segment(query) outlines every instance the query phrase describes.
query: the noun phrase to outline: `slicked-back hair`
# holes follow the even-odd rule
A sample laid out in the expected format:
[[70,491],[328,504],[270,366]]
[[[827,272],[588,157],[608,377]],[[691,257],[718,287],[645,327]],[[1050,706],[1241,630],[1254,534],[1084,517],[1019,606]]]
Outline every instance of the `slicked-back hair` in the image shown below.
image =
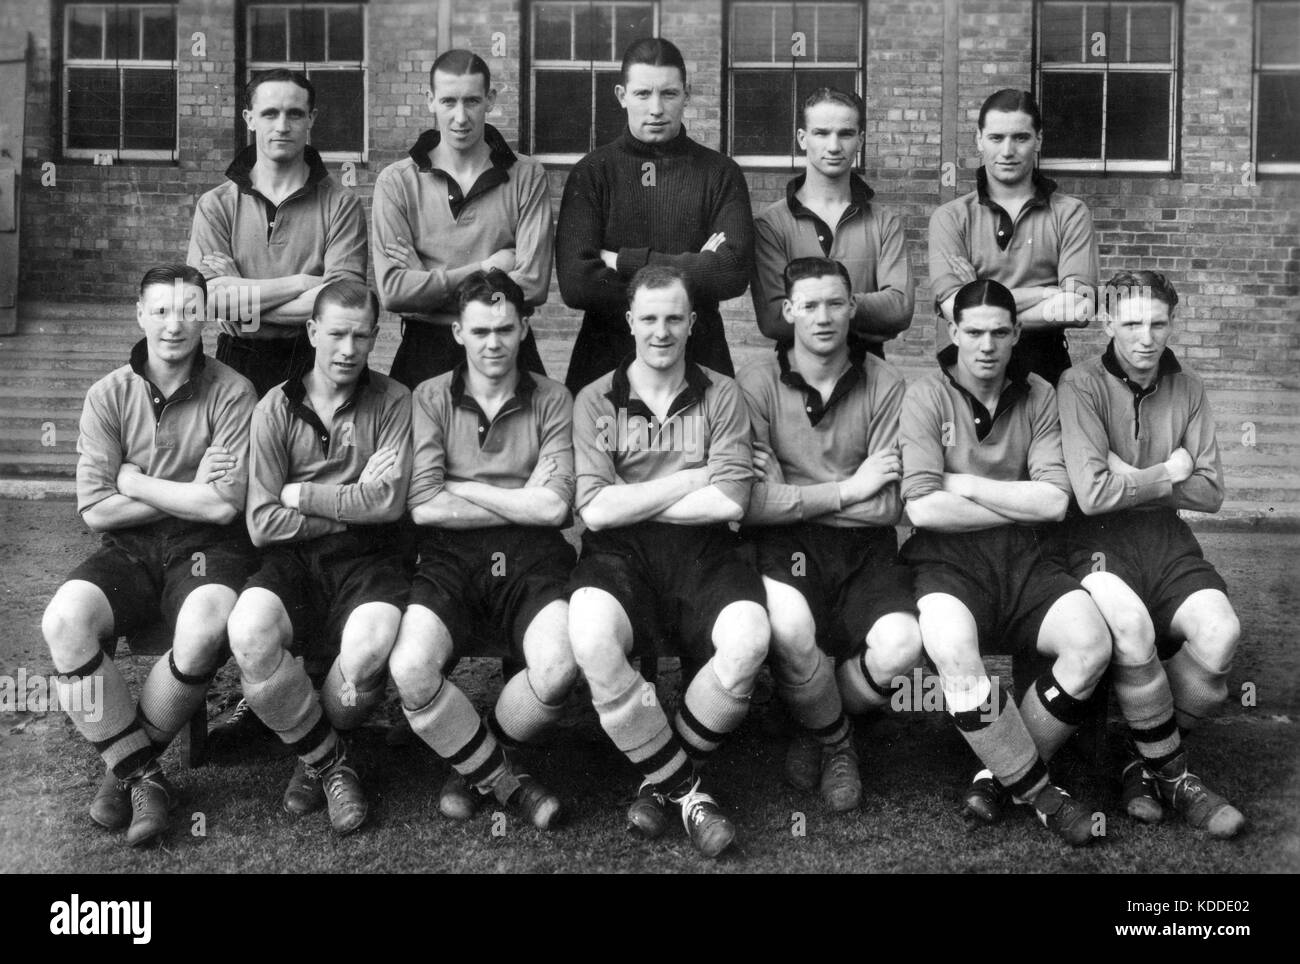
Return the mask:
[[850,297],[852,293],[852,282],[846,267],[836,260],[823,257],[800,257],[788,263],[783,271],[785,297],[790,300],[795,284],[801,280],[833,276],[841,278]]
[[146,271],[141,280],[138,293],[142,299],[147,287],[155,285],[164,285],[172,288],[177,282],[198,287],[203,293],[206,302],[208,291],[206,279],[198,269],[182,263],[166,263],[153,266]]
[[1161,273],[1148,270],[1120,270],[1107,282],[1104,291],[1107,306],[1114,306],[1126,297],[1135,296],[1147,296],[1165,303],[1171,312],[1175,309],[1179,302],[1179,297],[1172,283]]
[[686,292],[691,311],[694,307],[694,298],[690,284],[684,274],[675,267],[667,265],[647,265],[638,270],[629,282],[627,290],[627,300],[630,307],[639,289],[661,290],[680,284]]
[[305,73],[284,68],[274,68],[255,73],[248,83],[245,89],[245,96],[248,109],[252,110],[256,89],[264,83],[279,82],[287,82],[292,83],[307,91],[309,112],[315,109],[315,89]]
[[866,109],[864,100],[854,92],[848,91],[833,87],[820,87],[812,92],[805,100],[803,104],[801,129],[808,130],[808,111],[819,104],[826,103],[833,103],[848,107],[856,112],[858,124],[858,133],[862,134],[865,130]]
[[1018,324],[1016,306],[1014,297],[1004,285],[992,279],[983,279],[967,283],[957,293],[953,307],[953,322],[960,325],[962,313],[969,308],[984,306],[999,308],[1008,311],[1012,325]]
[[313,305],[312,318],[319,321],[325,309],[332,305],[347,309],[368,309],[372,319],[372,326],[379,323],[379,303],[376,293],[365,283],[352,280],[343,280],[328,284],[317,295]]
[[687,79],[684,58],[675,44],[663,38],[649,37],[633,41],[627,48],[623,57],[621,69],[621,84],[627,86],[630,68],[637,63],[651,66],[660,66],[675,67],[679,70],[684,86]]
[[1042,133],[1042,117],[1038,105],[1030,92],[1013,88],[1004,88],[989,96],[982,105],[978,117],[978,127],[982,131],[985,125],[986,115],[991,111],[1014,113],[1023,112],[1030,117],[1036,133]]
[[532,313],[532,307],[527,305],[524,293],[518,284],[506,273],[497,268],[492,268],[489,272],[475,271],[463,280],[457,289],[456,294],[459,314],[463,314],[468,305],[475,302],[493,306],[503,301],[512,304],[520,321],[528,318]]
[[450,76],[481,75],[484,80],[484,93],[491,89],[491,74],[487,63],[478,55],[469,50],[456,48],[446,51],[437,57],[430,70],[429,85],[431,91],[435,90],[435,74],[440,71]]

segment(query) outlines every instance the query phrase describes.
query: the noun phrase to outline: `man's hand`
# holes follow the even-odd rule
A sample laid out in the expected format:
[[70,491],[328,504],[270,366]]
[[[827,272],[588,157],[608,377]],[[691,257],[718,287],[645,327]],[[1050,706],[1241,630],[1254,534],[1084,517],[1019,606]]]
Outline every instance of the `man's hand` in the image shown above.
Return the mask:
[[967,259],[959,257],[951,257],[949,265],[951,271],[963,285],[978,280],[974,266]]
[[207,254],[202,257],[202,266],[206,269],[215,273],[215,277],[239,277],[239,271],[232,257],[221,254]]
[[123,462],[120,467],[115,482],[119,494],[129,497],[133,497],[132,487],[135,477],[144,474],[140,467],[130,462]]
[[422,264],[418,255],[406,240],[401,238],[396,238],[384,244],[383,249],[385,255],[399,267],[412,270],[422,270]]
[[497,251],[479,263],[481,270],[487,273],[494,269],[507,273],[515,269],[517,261],[515,249],[506,248]]
[[396,467],[398,455],[396,449],[389,447],[377,449],[368,460],[359,478],[359,483],[368,484],[380,481],[388,472]]
[[617,264],[618,256],[617,252],[611,251],[603,248],[600,253],[600,257],[605,266],[612,270],[617,270]]
[[774,452],[766,443],[756,441],[753,445],[753,466],[754,476],[756,480],[772,485],[781,485],[785,482],[779,461]]
[[700,250],[702,252],[715,252],[725,243],[726,239],[725,232],[717,232],[710,236]]
[[227,476],[237,465],[237,457],[229,452],[226,447],[213,445],[207,448],[202,457],[193,481],[200,484],[206,484],[219,481]]
[[545,456],[539,459],[532,472],[524,484],[525,488],[544,486],[547,481],[557,472],[557,465],[555,459],[551,456]]
[[295,510],[299,510],[300,506],[300,497],[301,483],[291,483],[283,486],[280,495],[280,501],[283,506]]
[[[888,448],[872,454],[865,459],[851,477],[842,484],[842,503],[852,504],[864,501],[873,496],[886,485],[901,479],[901,456],[896,448]],[[948,476],[945,476],[946,489]]]
[[1190,478],[1195,466],[1194,461],[1189,453],[1184,448],[1178,447],[1164,463],[1173,483],[1180,483]]
[[1112,451],[1108,451],[1107,456],[1107,467],[1110,472],[1118,474],[1134,474],[1137,470],[1135,467],[1125,461]]

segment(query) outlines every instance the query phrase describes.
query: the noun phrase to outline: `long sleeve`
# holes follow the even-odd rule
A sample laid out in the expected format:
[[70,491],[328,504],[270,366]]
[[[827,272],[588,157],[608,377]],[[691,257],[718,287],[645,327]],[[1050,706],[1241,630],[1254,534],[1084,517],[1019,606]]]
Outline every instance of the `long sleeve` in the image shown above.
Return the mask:
[[[908,385],[899,421],[899,438],[903,467],[901,497],[906,501],[922,497],[942,489],[945,467],[943,409],[938,388],[933,381],[926,379]],[[955,427],[949,424],[946,428],[950,440]]]
[[78,458],[76,474],[77,510],[82,514],[95,505],[118,493],[116,479],[124,459],[120,422],[115,407],[110,405],[101,386],[96,385],[87,393],[81,416],[77,444]]
[[237,459],[234,469],[217,482],[210,483],[221,498],[242,512],[246,505],[249,480],[250,427],[257,401],[255,392],[251,384],[241,384],[219,400],[213,418],[210,446],[222,446]]
[[[868,437],[868,453],[873,454],[893,448],[898,444],[900,417],[906,390],[906,384],[901,377],[891,383],[881,399],[878,410],[872,413]],[[848,508],[855,519],[863,519],[874,525],[895,525],[900,517],[902,508],[898,482],[888,483],[871,497]]]
[[575,491],[574,508],[580,511],[606,486],[618,483],[618,477],[614,462],[615,444],[611,441],[615,417],[604,396],[590,390],[590,386],[578,394],[574,408],[574,427]]
[[1096,288],[1100,272],[1098,249],[1090,211],[1083,202],[1076,202],[1062,219],[1060,227],[1060,249],[1058,254],[1057,285],[1068,291],[1077,286],[1087,286],[1083,289],[1091,293]]
[[[837,482],[831,481],[809,485],[760,481],[753,482],[745,518],[746,524],[761,525],[784,525],[808,521],[818,516],[838,511],[841,507]],[[740,385],[744,396],[751,427],[753,441],[774,450],[768,408],[769,400],[763,390],[763,384],[753,385],[743,380]]]
[[754,220],[754,266],[750,290],[756,317],[760,330],[766,332],[783,321],[782,310],[784,299],[784,269],[790,260],[782,233],[774,222],[765,216]]
[[528,305],[537,306],[544,304],[548,297],[554,251],[554,233],[549,185],[544,169],[539,165],[526,168],[517,164],[510,175],[520,180],[520,218],[515,233],[516,268],[508,274],[522,288]]
[[752,486],[752,448],[750,440],[750,426],[741,391],[733,380],[719,376],[711,393],[713,402],[708,413],[709,450],[707,463],[709,482],[743,510],[747,508]]
[[1031,412],[1031,438],[1027,454],[1027,467],[1030,480],[1051,484],[1069,496],[1071,491],[1062,448],[1061,424],[1059,417],[1055,391],[1047,383],[1042,383],[1046,391],[1041,404]]
[[438,266],[431,270],[413,269],[398,265],[385,254],[385,246],[402,239],[413,251],[416,243],[407,216],[408,205],[396,165],[389,165],[376,179],[372,201],[373,236],[372,253],[379,297],[384,308],[399,314],[427,312],[448,300],[451,294],[444,267]]
[[873,292],[855,292],[853,296],[855,307],[853,330],[860,334],[885,334],[892,336],[908,328],[911,322],[914,306],[914,287],[901,219],[894,212],[875,208],[874,214],[880,233],[880,250],[876,265],[877,290]]
[[1191,383],[1190,418],[1181,445],[1192,457],[1194,464],[1192,475],[1186,480],[1172,486],[1176,508],[1205,512],[1218,512],[1224,500],[1224,482],[1214,420],[1209,401],[1202,384],[1198,380]]
[[575,461],[573,443],[573,400],[566,390],[547,395],[538,413],[541,431],[538,460],[549,458],[555,460],[556,470],[544,485],[562,499],[566,505],[573,506],[575,491]]
[[953,267],[959,261],[971,261],[966,230],[967,226],[961,216],[961,207],[955,203],[951,202],[940,207],[931,215],[928,232],[928,268],[931,292],[935,303],[940,303],[959,290],[963,283]]
[[301,487],[300,506],[304,514],[323,517],[347,524],[380,524],[394,521],[400,517],[405,507],[412,463],[411,446],[411,409],[410,394],[404,390],[392,392],[385,396],[373,445],[368,446],[369,455],[385,447],[397,451],[397,465],[378,480],[369,482],[335,483],[304,482]]
[[345,530],[346,526],[340,522],[308,515],[282,505],[279,496],[289,476],[289,432],[283,409],[259,403],[253,414],[250,436],[248,493],[246,515],[248,530],[253,544],[258,547],[293,541],[302,541]]
[[338,200],[327,227],[325,240],[323,284],[347,279],[365,284],[367,276],[367,233],[365,211],[356,196],[342,188],[337,188],[336,193]]
[[557,276],[562,297],[566,305],[577,310],[611,313],[626,309],[626,285],[618,272],[603,263],[599,253],[605,246],[603,226],[606,198],[594,164],[587,158],[575,165],[566,181],[561,203],[555,246]]
[[441,395],[418,389],[412,396],[412,433],[414,441],[413,466],[407,498],[408,510],[435,498],[443,489],[446,476],[446,440],[447,426],[446,413],[441,406]]
[[208,192],[201,196],[196,203],[185,263],[203,273],[207,281],[217,276],[216,270],[204,267],[202,260],[204,256],[214,254],[221,255],[233,260],[237,268],[241,267],[232,246],[232,229],[226,209],[218,202],[215,192]]

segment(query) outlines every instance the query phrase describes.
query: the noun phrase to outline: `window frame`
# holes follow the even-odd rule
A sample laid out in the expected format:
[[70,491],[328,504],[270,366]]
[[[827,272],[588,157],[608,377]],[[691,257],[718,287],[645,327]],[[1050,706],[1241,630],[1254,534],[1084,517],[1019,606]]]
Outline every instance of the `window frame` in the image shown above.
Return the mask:
[[1300,161],[1265,162],[1259,159],[1260,80],[1262,75],[1271,73],[1300,75],[1300,61],[1288,64],[1265,64],[1261,62],[1262,41],[1260,9],[1266,6],[1292,6],[1300,13],[1300,0],[1256,0],[1252,7],[1252,109],[1251,132],[1251,153],[1254,174],[1261,176],[1300,177]]
[[[57,129],[56,141],[61,159],[98,161],[105,154],[111,155],[112,162],[178,162],[180,154],[180,124],[179,79],[180,44],[177,0],[66,0],[57,7],[58,62],[54,74],[60,81],[54,113]],[[105,53],[108,35],[107,12],[119,8],[135,9],[143,14],[146,9],[169,10],[173,24],[174,55],[170,61],[153,59],[85,58],[68,56],[73,9],[98,8],[101,12],[101,54]],[[78,69],[117,70],[119,90],[118,145],[115,149],[68,147],[71,71]],[[170,150],[151,148],[126,148],[122,146],[126,113],[124,71],[131,70],[170,71],[174,102],[173,131],[173,146]],[[143,54],[144,16],[140,15],[138,40]]]
[[[371,119],[369,41],[370,37],[369,4],[364,0],[255,0],[244,0],[238,4],[237,33],[237,76],[242,77],[238,98],[240,111],[236,121],[241,147],[253,143],[253,138],[242,118],[243,92],[254,74],[267,69],[284,68],[301,71],[311,77],[312,72],[360,72],[362,104],[361,132],[361,151],[321,151],[317,148],[323,162],[327,164],[348,162],[368,164],[371,142],[370,133]],[[328,60],[324,61],[256,60],[252,58],[251,40],[252,18],[249,14],[253,9],[280,8],[286,10],[327,9],[340,7],[354,7],[360,10],[362,24],[361,61]],[[327,15],[325,41],[328,54],[329,19]]]
[[[1181,172],[1182,95],[1184,62],[1183,51],[1183,0],[1036,0],[1034,8],[1032,64],[1033,92],[1045,116],[1049,108],[1043,102],[1043,74],[1099,74],[1103,79],[1101,117],[1101,156],[1097,158],[1055,158],[1039,157],[1039,166],[1043,171],[1078,174],[1153,175],[1176,178]],[[1107,24],[1110,17],[1110,8],[1144,6],[1169,8],[1170,12],[1170,62],[1113,62],[1108,56],[1104,61],[1052,64],[1042,61],[1042,35],[1045,8],[1053,6],[1107,7]],[[1169,118],[1165,160],[1112,159],[1107,156],[1107,125],[1109,114],[1110,74],[1159,73],[1167,76]],[[1086,19],[1080,30],[1080,41],[1087,49]],[[1131,43],[1131,27],[1126,33],[1126,40]]]
[[[797,74],[799,70],[841,70],[854,72],[854,92],[865,101],[867,86],[867,4],[837,0],[790,0],[789,5],[792,9],[800,3],[809,6],[838,6],[853,7],[859,14],[859,27],[857,39],[858,62],[838,61],[813,61],[791,57],[788,62],[732,61],[732,30],[735,20],[734,11],[736,7],[781,5],[772,0],[728,0],[724,5],[722,33],[722,129],[720,133],[724,151],[745,170],[801,170],[806,168],[806,157],[794,143],[789,154],[732,154],[734,139],[734,70],[758,70],[787,73],[792,84],[792,98],[797,90]],[[864,129],[862,146],[855,161],[855,169],[863,169],[866,159],[866,133]],[[797,127],[800,122],[800,104],[794,103],[794,120]],[[790,136],[793,143],[795,134],[791,129]]]

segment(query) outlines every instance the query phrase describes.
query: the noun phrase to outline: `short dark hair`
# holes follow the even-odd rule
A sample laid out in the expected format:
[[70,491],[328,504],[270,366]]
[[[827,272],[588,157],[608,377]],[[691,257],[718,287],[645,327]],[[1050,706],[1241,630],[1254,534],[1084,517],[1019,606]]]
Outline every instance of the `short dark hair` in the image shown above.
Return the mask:
[[493,306],[504,300],[514,307],[517,315],[521,321],[528,318],[532,312],[532,308],[527,304],[523,290],[508,274],[496,267],[487,272],[476,271],[465,278],[456,290],[456,296],[459,314],[463,314],[466,307],[475,302]]
[[854,92],[848,91],[833,87],[820,87],[815,90],[805,99],[802,109],[802,129],[807,129],[807,111],[821,103],[834,103],[851,108],[856,112],[858,123],[858,130],[860,134],[865,132],[866,109],[865,103],[861,97]]
[[313,306],[312,317],[318,321],[324,310],[331,305],[348,309],[367,308],[375,324],[379,321],[379,302],[376,294],[366,283],[353,280],[344,280],[331,283],[323,287],[316,297]]
[[633,41],[627,48],[623,57],[621,69],[621,84],[627,85],[630,68],[634,65],[641,64],[652,66],[661,66],[676,67],[680,72],[683,84],[686,84],[686,69],[683,57],[677,46],[666,39],[654,37],[648,37]]
[[430,91],[434,90],[435,83],[434,76],[438,71],[454,76],[461,76],[477,74],[484,78],[484,88],[485,92],[491,89],[491,74],[487,63],[478,55],[469,50],[456,48],[444,52],[436,58],[430,70],[429,79]]
[[308,111],[315,110],[315,89],[305,73],[284,68],[274,68],[255,73],[248,83],[245,89],[246,102],[249,110],[253,110],[253,102],[256,90],[262,84],[274,82],[287,82],[292,83],[306,90],[308,95]]
[[786,299],[791,298],[794,285],[801,280],[831,276],[837,276],[842,279],[849,294],[852,295],[852,282],[846,267],[837,260],[823,257],[801,257],[793,260],[787,264],[783,272],[784,290]]
[[1179,297],[1172,283],[1162,273],[1146,270],[1120,270],[1106,283],[1102,299],[1107,308],[1117,305],[1123,298],[1131,296],[1147,296],[1165,303],[1171,312],[1175,309],[1179,302]]
[[634,274],[627,287],[627,301],[630,306],[637,292],[642,289],[658,290],[671,287],[680,283],[687,293],[688,301],[693,309],[694,298],[687,277],[677,268],[670,265],[645,265]]
[[986,116],[990,111],[1005,112],[1024,112],[1030,117],[1036,134],[1042,132],[1042,116],[1036,101],[1030,92],[1013,88],[1004,88],[989,96],[982,105],[978,117],[978,127],[982,131],[985,125]]
[[157,285],[174,286],[177,282],[198,287],[203,292],[205,304],[208,292],[206,279],[198,269],[182,263],[166,263],[152,266],[144,273],[139,286],[139,294],[142,298],[147,287]]
[[952,310],[954,323],[959,324],[964,311],[970,308],[985,306],[999,308],[1008,311],[1012,325],[1018,324],[1015,298],[1003,284],[991,279],[981,279],[966,284],[957,292]]

